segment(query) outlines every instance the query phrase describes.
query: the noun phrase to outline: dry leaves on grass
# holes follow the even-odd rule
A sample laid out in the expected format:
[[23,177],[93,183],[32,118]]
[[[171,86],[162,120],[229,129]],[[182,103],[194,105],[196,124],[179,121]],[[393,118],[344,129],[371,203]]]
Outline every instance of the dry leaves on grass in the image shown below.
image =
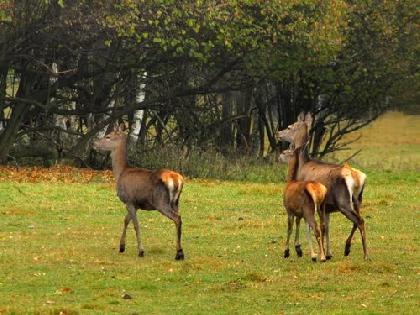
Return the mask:
[[57,165],[49,168],[35,167],[24,167],[0,166],[0,182],[30,182],[28,183],[37,182],[53,182],[76,183],[86,183],[94,181],[97,182],[106,182],[104,183],[115,182],[111,171],[97,171],[90,169],[83,169],[66,166]]

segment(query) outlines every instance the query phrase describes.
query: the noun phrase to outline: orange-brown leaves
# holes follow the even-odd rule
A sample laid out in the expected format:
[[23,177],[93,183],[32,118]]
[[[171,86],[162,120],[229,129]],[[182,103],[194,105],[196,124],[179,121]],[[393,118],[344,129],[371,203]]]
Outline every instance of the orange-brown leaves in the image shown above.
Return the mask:
[[76,183],[87,183],[92,181],[105,182],[113,182],[114,179],[111,171],[97,171],[90,169],[82,169],[66,166],[57,165],[50,168],[32,167],[19,167],[19,168],[8,166],[0,166],[0,181],[25,182],[53,182]]

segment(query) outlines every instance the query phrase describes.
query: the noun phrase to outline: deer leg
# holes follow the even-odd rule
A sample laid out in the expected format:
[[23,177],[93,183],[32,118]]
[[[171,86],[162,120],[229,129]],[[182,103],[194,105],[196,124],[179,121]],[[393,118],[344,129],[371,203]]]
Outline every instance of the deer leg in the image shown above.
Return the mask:
[[343,208],[345,209],[340,209],[343,214],[350,220],[353,222],[353,229],[355,224],[360,231],[362,239],[362,243],[364,255],[364,259],[367,260],[368,258],[366,240],[366,233],[363,219],[359,214],[352,210],[353,209]]
[[[353,229],[355,224],[360,232],[361,236],[364,255],[364,259],[366,260],[368,259],[366,238],[366,234],[365,227],[363,219],[358,212],[360,207],[356,201],[356,208],[354,205],[353,199],[350,194],[346,187],[345,189],[340,189],[339,191],[340,195],[337,196],[338,206],[340,210],[347,218],[353,222]],[[361,200],[361,196],[358,196],[358,200]],[[346,246],[347,248],[347,241]],[[351,238],[350,241],[351,243]]]
[[284,254],[284,258],[286,258],[290,256],[289,245],[290,237],[292,233],[293,229],[293,222],[294,217],[292,214],[288,214],[288,225],[287,236],[285,246]]
[[315,220],[315,211],[317,210],[317,206],[313,202],[309,202],[303,206],[304,217],[306,222],[306,236],[310,250],[311,256],[312,261],[316,262],[317,258],[317,255],[314,250],[311,238],[311,229],[313,230],[319,247],[319,251],[322,261],[325,261],[325,257],[322,244],[321,246],[321,238],[319,228]]
[[121,253],[125,251],[126,237],[126,233],[127,227],[129,223],[131,220],[131,214],[129,213],[128,212],[126,216],[125,216],[123,229],[120,240],[120,248],[119,250]]
[[[351,249],[351,245],[352,239],[356,230],[357,230],[357,224],[353,224],[353,226],[349,236],[346,241],[345,250],[344,255],[347,256],[350,254]],[[359,215],[360,217],[360,210],[362,195],[361,193],[357,199],[354,199],[353,197],[353,206],[355,210]]]
[[314,230],[314,231],[317,242],[319,247],[320,259],[321,262],[325,262],[326,260],[326,258],[324,250],[324,246],[322,241],[321,232],[318,226],[316,224]]
[[325,219],[323,229],[324,227],[326,242],[326,259],[329,260],[332,258],[331,250],[329,233],[330,215],[329,213],[325,213]]
[[137,245],[138,251],[138,255],[139,257],[143,257],[144,255],[144,249],[141,242],[140,227],[140,225],[137,217],[136,208],[132,205],[127,205],[127,209],[129,212],[131,216],[136,234]]
[[[324,252],[324,256],[325,254],[325,248],[324,244],[325,244],[324,240],[325,236],[325,228],[326,214],[325,205],[325,201],[321,203],[318,214],[320,219],[320,223],[321,241],[322,249]],[[322,258],[322,254],[321,257],[321,261],[323,261]],[[325,259],[323,260],[326,260],[326,257],[324,257]]]
[[309,223],[307,223],[306,226],[306,237],[310,251],[312,261],[316,262],[316,259],[317,255],[314,251],[312,244],[311,235],[311,227]]
[[296,217],[295,221],[296,223],[295,240],[295,250],[297,254],[298,257],[302,257],[303,253],[302,254],[301,246],[299,238],[300,236],[299,229],[300,225],[301,217]]
[[357,224],[353,224],[353,226],[349,236],[346,241],[345,249],[344,254],[346,256],[348,256],[350,254],[351,250],[351,242],[355,232],[357,229]]
[[309,244],[310,244],[311,254],[312,261],[316,261],[317,254],[314,251],[312,247],[312,243],[311,239],[310,230],[311,228],[313,230],[319,247],[320,259],[321,262],[324,262],[326,259],[324,251],[323,244],[321,240],[321,233],[319,228],[316,222],[314,217],[313,216],[308,219],[307,230],[307,236]]
[[180,215],[172,210],[171,207],[165,207],[162,209],[158,211],[162,213],[162,214],[170,219],[175,223],[177,236],[176,243],[177,254],[176,255],[175,260],[182,260],[184,259],[184,255],[183,250],[181,244],[182,224],[182,220]]

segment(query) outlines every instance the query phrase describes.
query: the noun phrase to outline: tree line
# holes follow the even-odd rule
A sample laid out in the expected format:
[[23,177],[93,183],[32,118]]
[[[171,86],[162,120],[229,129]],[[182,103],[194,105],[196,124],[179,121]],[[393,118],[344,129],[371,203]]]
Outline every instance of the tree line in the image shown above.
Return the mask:
[[59,157],[77,159],[89,165],[96,158],[89,144],[93,138],[108,131],[117,123],[128,126],[130,145],[143,149],[174,145],[190,150],[215,150],[224,154],[243,154],[260,156],[280,149],[282,145],[274,137],[275,132],[293,122],[300,111],[311,111],[316,116],[311,134],[311,152],[319,157],[349,145],[340,141],[344,135],[368,124],[389,108],[418,100],[418,81],[417,66],[418,38],[415,1],[347,1],[331,0],[285,1],[213,0],[205,1],[137,0],[100,1],[68,0],[5,0],[0,5],[0,163],[13,159],[16,149],[28,147],[31,151],[42,146],[55,151]]

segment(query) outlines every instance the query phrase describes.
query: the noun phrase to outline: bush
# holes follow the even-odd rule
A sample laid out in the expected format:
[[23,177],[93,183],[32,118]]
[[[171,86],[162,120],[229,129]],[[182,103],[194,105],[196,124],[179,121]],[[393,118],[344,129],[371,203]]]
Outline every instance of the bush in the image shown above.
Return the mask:
[[192,150],[187,153],[176,146],[164,146],[166,147],[157,148],[142,152],[133,150],[130,150],[129,155],[130,164],[137,167],[143,167],[151,169],[166,168],[177,170],[186,176],[192,178],[215,178],[225,180],[234,180],[256,182],[277,182],[285,180],[286,166],[276,162],[274,156],[269,156],[265,158],[260,158],[248,156],[229,155],[225,156],[211,149],[205,151],[196,149]]

